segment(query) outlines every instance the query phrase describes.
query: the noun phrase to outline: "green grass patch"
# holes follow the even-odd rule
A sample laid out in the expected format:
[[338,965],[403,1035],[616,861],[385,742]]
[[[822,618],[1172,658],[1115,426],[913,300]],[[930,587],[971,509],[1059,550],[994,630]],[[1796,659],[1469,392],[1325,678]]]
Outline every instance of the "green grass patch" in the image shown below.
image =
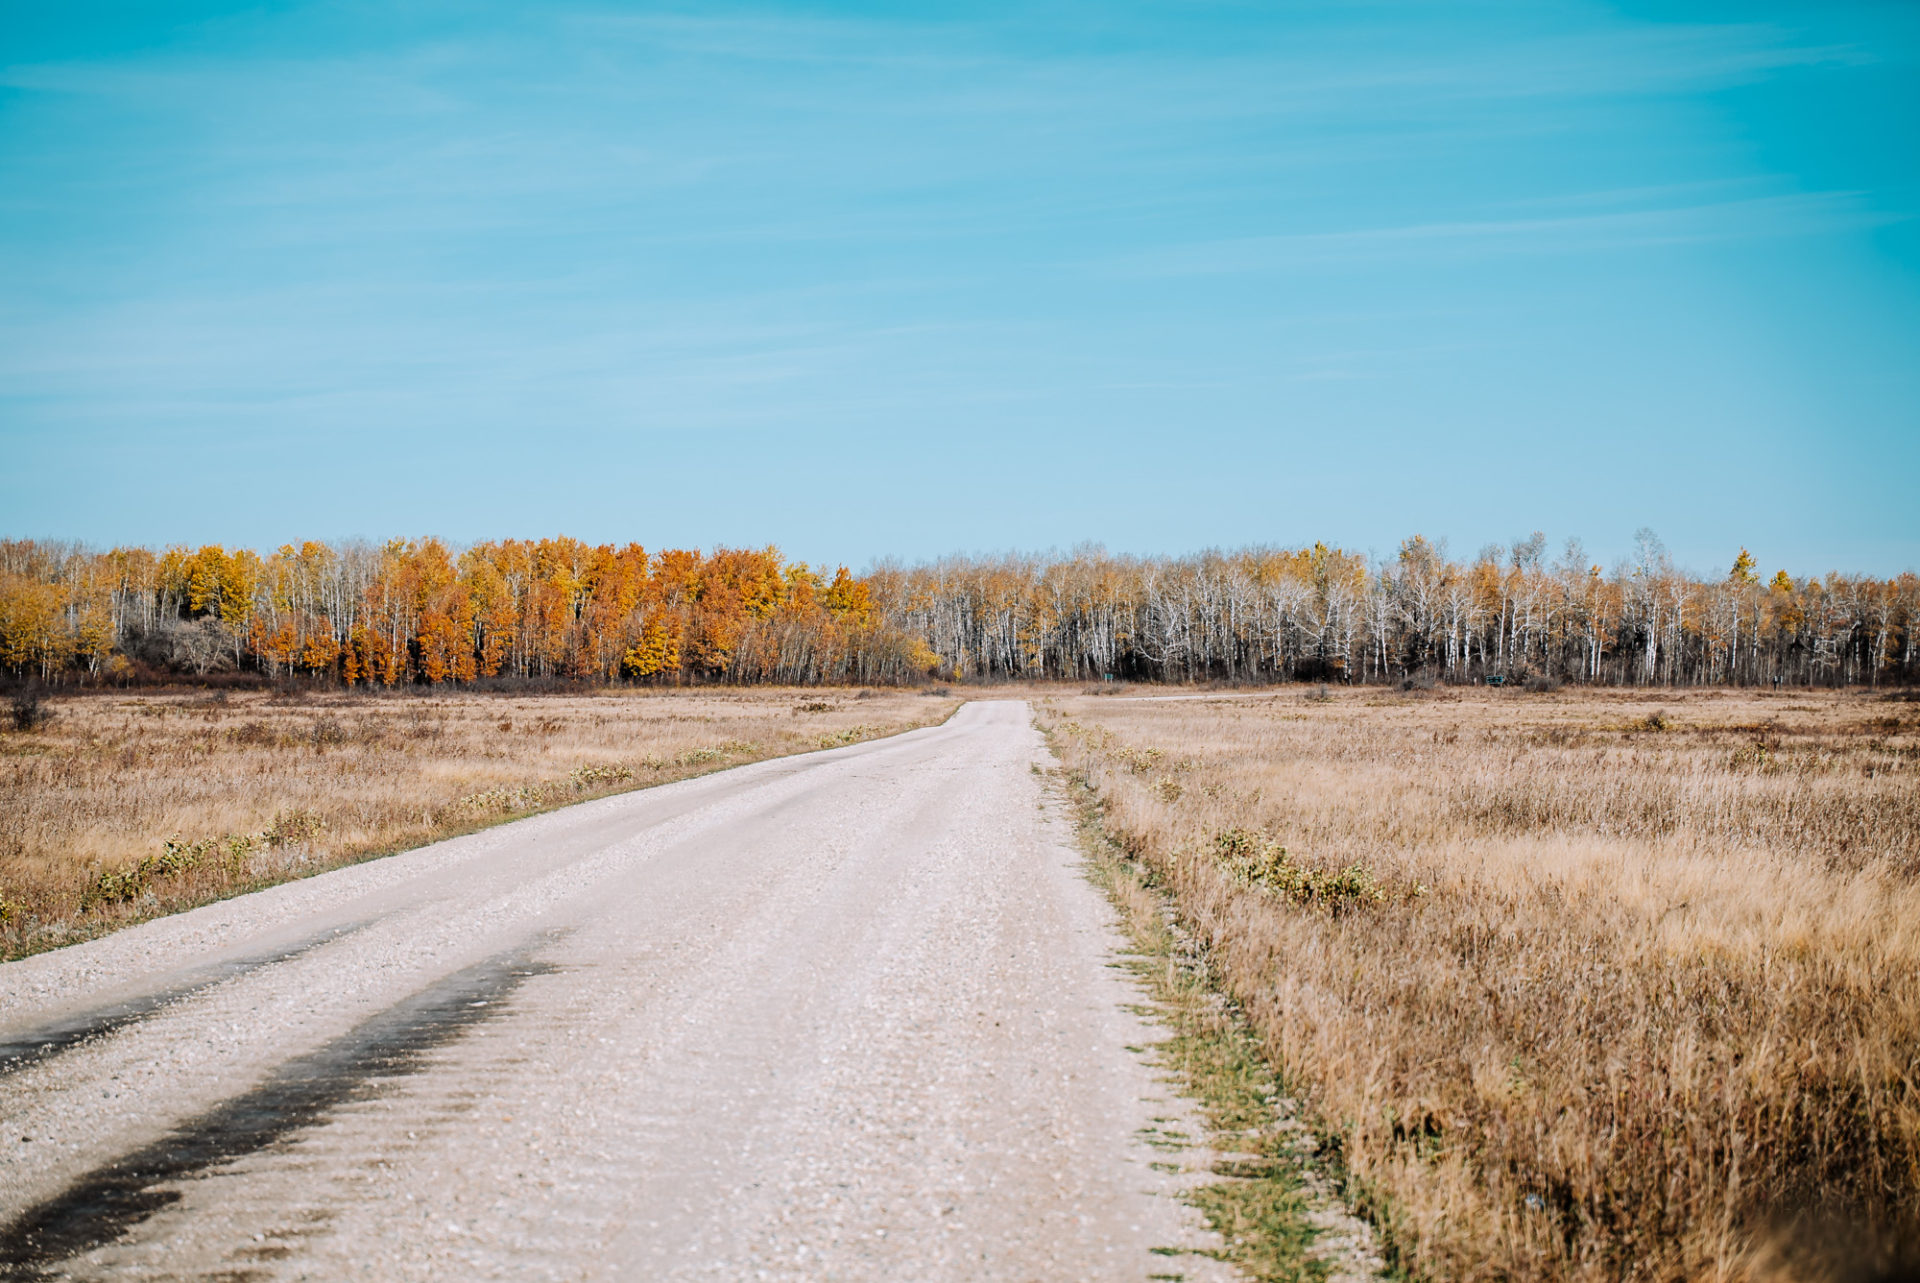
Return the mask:
[[[1107,839],[1084,789],[1079,791],[1080,826],[1090,876],[1120,912],[1132,946],[1122,957],[1123,966],[1138,980],[1150,1001],[1139,1009],[1165,1027],[1171,1036],[1146,1051],[1184,1094],[1196,1101],[1209,1134],[1200,1141],[1222,1156],[1212,1169],[1214,1179],[1192,1187],[1184,1196],[1223,1239],[1223,1247],[1206,1254],[1228,1262],[1261,1283],[1289,1283],[1326,1278],[1327,1265],[1310,1254],[1319,1232],[1309,1221],[1296,1133],[1276,1126],[1274,1103],[1281,1087],[1248,1023],[1196,968],[1183,962],[1181,941],[1164,914],[1163,901],[1137,869]],[[1159,1118],[1143,1137],[1156,1150],[1190,1149],[1196,1140]],[[1185,1254],[1185,1250],[1165,1249],[1163,1255]]]

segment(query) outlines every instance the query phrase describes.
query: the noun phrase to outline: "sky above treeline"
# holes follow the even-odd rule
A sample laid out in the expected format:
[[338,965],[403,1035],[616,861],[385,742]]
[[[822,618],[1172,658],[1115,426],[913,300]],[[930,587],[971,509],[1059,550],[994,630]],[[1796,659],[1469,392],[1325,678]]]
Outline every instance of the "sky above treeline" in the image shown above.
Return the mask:
[[767,545],[829,563],[1096,542],[1126,553],[1322,540],[1387,555],[1412,532],[1448,538],[1456,555],[1541,528],[1609,562],[1652,526],[1684,566],[1711,571],[1750,546],[1765,570],[1895,572],[1920,566],[1920,13],[1912,3],[1509,3],[778,5],[0,3],[0,534],[156,544],[435,534],[458,540],[553,533],[662,546]]

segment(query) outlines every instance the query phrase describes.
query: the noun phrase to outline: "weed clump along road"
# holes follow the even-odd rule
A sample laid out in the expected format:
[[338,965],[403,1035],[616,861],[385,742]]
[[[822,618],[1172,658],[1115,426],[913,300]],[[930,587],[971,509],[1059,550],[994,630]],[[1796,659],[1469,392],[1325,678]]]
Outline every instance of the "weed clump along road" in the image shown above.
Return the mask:
[[1843,1278],[1890,1270],[1920,1225],[1920,722],[1913,705],[1868,694],[1401,692],[1292,690],[1268,698],[1157,702],[1062,696],[1042,701],[1042,719],[1069,774],[1142,878],[1169,898],[1343,1171],[1348,1198],[1373,1217],[1398,1264],[1428,1277],[1538,1279]]

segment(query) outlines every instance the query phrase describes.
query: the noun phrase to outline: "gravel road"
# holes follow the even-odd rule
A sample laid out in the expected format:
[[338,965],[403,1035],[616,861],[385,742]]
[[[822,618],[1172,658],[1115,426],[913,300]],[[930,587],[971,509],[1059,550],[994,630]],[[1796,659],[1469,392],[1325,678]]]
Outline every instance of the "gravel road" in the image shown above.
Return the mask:
[[1139,997],[1111,962],[1120,940],[1104,901],[1080,876],[1068,822],[1037,770],[1048,760],[1023,703],[968,703],[945,726],[604,799],[199,909],[0,969],[0,1278],[1064,1280],[1233,1277],[1210,1259],[1164,1252],[1213,1242],[1175,1195],[1205,1154],[1166,1148],[1165,1136],[1200,1131],[1134,1049],[1162,1036],[1129,1008]]

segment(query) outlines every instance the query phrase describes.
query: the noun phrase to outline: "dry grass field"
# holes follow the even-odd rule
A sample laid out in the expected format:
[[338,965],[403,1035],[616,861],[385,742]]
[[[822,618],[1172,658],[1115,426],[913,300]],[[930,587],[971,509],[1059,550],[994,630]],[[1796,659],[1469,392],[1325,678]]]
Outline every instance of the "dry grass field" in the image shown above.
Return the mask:
[[1435,1278],[1679,1280],[1842,1277],[1883,1268],[1920,1221],[1920,704],[1868,694],[1389,692],[1295,690],[1268,698],[1172,703],[1066,695],[1042,702],[1042,717],[1070,774],[1097,800],[1106,830],[1208,946],[1208,965],[1245,1010],[1348,1173],[1350,1195],[1383,1222],[1402,1263]]
[[562,695],[104,694],[55,700],[50,724],[0,735],[0,958],[84,938],[115,926],[563,803],[778,755],[845,744],[944,720],[958,701],[902,692],[752,689]]

